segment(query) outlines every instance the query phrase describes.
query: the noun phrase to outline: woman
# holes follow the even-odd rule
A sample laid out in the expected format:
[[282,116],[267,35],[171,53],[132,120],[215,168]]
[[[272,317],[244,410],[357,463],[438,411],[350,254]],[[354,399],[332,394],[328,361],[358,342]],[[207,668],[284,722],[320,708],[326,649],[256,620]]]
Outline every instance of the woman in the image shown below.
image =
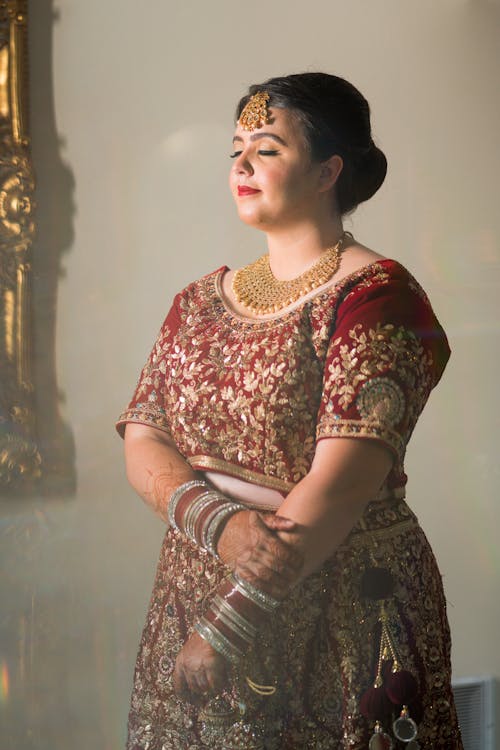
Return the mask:
[[355,241],[342,227],[342,217],[376,192],[386,176],[386,159],[372,141],[368,102],[351,84],[333,75],[310,73],[271,79],[250,89],[238,106],[230,184],[240,219],[266,233],[269,255],[235,272],[223,267],[185,288],[175,299],[119,428],[125,435],[127,474],[132,485],[163,519],[169,520],[137,663],[129,724],[128,750],[263,748],[462,748],[450,684],[449,635],[440,575],[424,534],[404,500],[406,478],[403,467],[406,444],[430,392],[440,379],[450,353],[446,338],[421,287],[403,267]]

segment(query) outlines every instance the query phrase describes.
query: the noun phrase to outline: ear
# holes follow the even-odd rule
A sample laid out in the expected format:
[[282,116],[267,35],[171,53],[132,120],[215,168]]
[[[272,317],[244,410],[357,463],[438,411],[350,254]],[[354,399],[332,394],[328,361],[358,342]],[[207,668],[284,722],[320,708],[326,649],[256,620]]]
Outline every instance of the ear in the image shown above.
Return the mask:
[[321,164],[320,177],[320,191],[323,192],[330,190],[336,183],[343,168],[343,158],[336,154]]

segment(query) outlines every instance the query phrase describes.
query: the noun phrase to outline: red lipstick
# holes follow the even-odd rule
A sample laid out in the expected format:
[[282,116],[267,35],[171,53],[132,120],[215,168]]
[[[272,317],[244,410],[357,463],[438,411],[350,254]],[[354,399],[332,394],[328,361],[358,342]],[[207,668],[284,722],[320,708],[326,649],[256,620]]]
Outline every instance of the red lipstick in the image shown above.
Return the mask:
[[257,193],[261,191],[256,189],[255,189],[245,186],[239,185],[237,189],[238,193],[239,196],[243,196],[252,195]]

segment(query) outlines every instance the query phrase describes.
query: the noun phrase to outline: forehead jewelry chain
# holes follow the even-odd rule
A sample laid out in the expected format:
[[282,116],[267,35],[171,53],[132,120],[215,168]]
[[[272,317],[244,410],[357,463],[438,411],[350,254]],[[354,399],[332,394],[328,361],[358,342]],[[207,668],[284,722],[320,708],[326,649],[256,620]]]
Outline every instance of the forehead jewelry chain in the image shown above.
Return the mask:
[[263,315],[277,312],[292,304],[311,291],[324,284],[337,272],[340,264],[340,254],[347,238],[353,238],[349,232],[344,232],[336,245],[325,250],[317,262],[309,269],[295,279],[287,280],[278,280],[273,274],[270,266],[268,254],[263,256],[253,263],[235,272],[232,284],[233,292],[238,302],[253,313]]
[[270,122],[268,108],[268,104],[270,97],[267,92],[261,91],[251,96],[249,100],[243,109],[239,118],[238,122],[244,130],[252,131]]

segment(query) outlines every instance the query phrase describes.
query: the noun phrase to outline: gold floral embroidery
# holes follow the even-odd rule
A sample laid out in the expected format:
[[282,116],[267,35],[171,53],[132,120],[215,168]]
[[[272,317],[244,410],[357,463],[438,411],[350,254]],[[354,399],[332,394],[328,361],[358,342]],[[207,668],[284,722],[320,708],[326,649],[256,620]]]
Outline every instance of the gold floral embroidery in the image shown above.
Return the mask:
[[356,399],[356,404],[359,412],[363,418],[376,421],[391,426],[397,425],[403,417],[405,409],[405,397],[403,392],[399,385],[395,382],[386,377],[376,377],[364,383],[361,387]]
[[[318,438],[345,436],[369,437],[385,441],[399,455],[388,482],[393,487],[404,483],[403,457],[407,440],[433,383],[432,358],[415,334],[391,322],[357,323],[347,331],[336,330],[336,320],[342,304],[361,291],[390,286],[392,261],[374,263],[345,278],[340,284],[324,291],[290,312],[272,320],[250,321],[233,316],[224,306],[216,291],[220,273],[212,274],[189,286],[176,300],[175,313],[163,328],[141,377],[133,401],[119,420],[148,423],[171,434],[187,460],[195,457],[200,466],[222,461],[226,472],[239,477],[245,471],[267,486],[292,486],[308,474]],[[383,417],[381,404],[375,410],[368,383],[382,377],[393,382],[393,393],[399,387],[408,397],[406,412],[398,423]],[[399,267],[398,293],[410,276]],[[370,391],[372,407],[368,415],[367,395]]]
[[169,432],[168,421],[164,410],[152,403],[148,402],[144,404],[139,403],[133,408],[125,410],[120,416],[118,422],[119,427],[122,432],[126,423],[130,422],[147,424],[158,428],[165,432]]
[[342,285],[348,287],[344,295],[344,299],[348,299],[351,295],[356,294],[363,289],[368,289],[374,285],[386,285],[391,281],[391,276],[383,262],[376,262],[366,267],[360,277],[356,272],[342,281],[348,283]]
[[[359,322],[343,336],[336,337],[331,344],[331,355],[324,386],[322,404],[324,419],[318,423],[317,437],[327,437],[330,429],[334,435],[372,437],[384,440],[395,450],[401,463],[404,457],[405,444],[411,433],[433,385],[432,357],[412,331],[389,323],[368,328]],[[358,422],[358,430],[354,418],[359,413],[364,418]],[[378,392],[378,400],[375,404],[375,392]],[[399,430],[393,429],[399,423]],[[353,411],[353,405],[358,407]]]

